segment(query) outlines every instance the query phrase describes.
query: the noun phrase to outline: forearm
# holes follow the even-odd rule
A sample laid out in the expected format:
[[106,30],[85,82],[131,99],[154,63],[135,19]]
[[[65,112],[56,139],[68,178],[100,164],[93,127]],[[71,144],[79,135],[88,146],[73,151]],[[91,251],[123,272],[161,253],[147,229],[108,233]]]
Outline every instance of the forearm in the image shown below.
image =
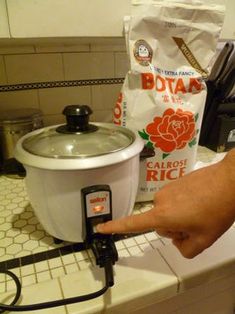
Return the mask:
[[[231,180],[231,183],[235,183],[235,148],[231,150],[230,150],[225,157],[222,162],[224,164],[229,180]],[[235,190],[234,193],[235,195]]]
[[[223,202],[224,206],[224,209],[228,210],[228,214],[230,215],[231,219],[235,220],[235,149],[232,149],[227,153],[225,157],[218,165],[218,170],[216,182],[217,186],[220,185],[224,188],[221,189],[221,194],[217,197]],[[220,189],[217,190],[220,191]]]

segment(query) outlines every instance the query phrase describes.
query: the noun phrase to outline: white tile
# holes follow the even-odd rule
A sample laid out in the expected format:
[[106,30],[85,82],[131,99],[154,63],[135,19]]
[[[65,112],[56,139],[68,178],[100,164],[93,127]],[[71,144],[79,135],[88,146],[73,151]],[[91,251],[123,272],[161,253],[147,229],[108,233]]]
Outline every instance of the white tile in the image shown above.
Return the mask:
[[141,251],[141,249],[137,246],[132,247],[128,248],[128,252],[129,251],[131,256],[135,256],[139,254]]
[[78,267],[78,265],[76,264],[68,264],[70,265],[65,265],[65,270],[66,274],[68,274],[76,272],[79,270]]
[[[100,313],[104,311],[107,313],[131,313],[134,309],[148,305],[163,299],[171,297],[176,294],[177,288],[177,280],[159,254],[155,250],[140,254],[134,257],[121,258],[114,267],[114,279],[115,283],[113,287],[107,292],[105,296],[94,299],[77,305],[71,305],[67,306],[68,314],[77,313],[78,307],[81,312],[88,313]],[[104,285],[103,281],[104,279],[103,269],[96,267],[66,276],[60,280],[63,291],[65,297],[70,297],[75,295],[80,295],[101,289]]]
[[113,53],[97,53],[69,53],[63,54],[64,63],[65,79],[68,80],[94,79],[99,78],[107,78],[114,77],[114,57]]
[[37,241],[30,240],[28,241],[27,242],[23,244],[23,249],[30,251],[36,248],[38,245]]
[[64,124],[65,122],[65,117],[60,114],[57,114],[53,115],[44,115],[43,118],[44,126],[50,126],[60,124]]
[[91,87],[92,97],[92,107],[96,110],[113,110],[117,101],[121,88],[121,84],[112,84],[110,85],[101,85],[93,86]]
[[61,258],[59,257],[55,258],[53,258],[48,260],[49,265],[50,269],[61,267],[63,265],[62,262]]
[[63,255],[61,258],[64,265],[71,264],[76,262],[75,258],[73,254],[66,254],[68,255]]
[[140,244],[146,243],[147,241],[144,235],[138,235],[140,236],[135,236],[134,238],[137,243]]
[[4,261],[4,262],[13,258],[15,258],[11,255],[4,254],[4,255],[0,257],[0,262]]
[[204,284],[180,293],[176,299],[175,297],[175,303],[178,309],[186,308],[190,305],[194,304],[194,307],[197,308],[195,305],[204,303],[203,302],[203,301],[212,297],[216,297],[221,303],[222,299],[217,297],[225,291],[232,289],[234,290],[235,286],[235,273],[234,275],[220,279],[218,279],[207,284]]
[[124,245],[128,248],[134,246],[136,246],[136,242],[135,242],[134,238],[128,238],[124,240],[123,241]]
[[[48,281],[45,283],[39,283],[34,285],[28,286],[22,288],[21,297],[18,303],[18,305],[23,305],[40,303],[44,302],[51,301],[64,298],[63,297],[60,287],[59,282],[56,280],[50,280],[52,281]],[[38,310],[37,313],[42,314],[66,314],[66,310],[63,306],[61,307],[57,307],[49,309]],[[9,303],[15,295],[15,290],[14,293],[10,292],[5,293],[0,295],[0,302],[4,304],[5,303]],[[17,312],[20,313],[26,313],[24,312]]]
[[26,250],[21,249],[23,250],[13,256],[16,258],[27,256],[30,254],[30,251]]
[[89,52],[90,50],[90,46],[88,45],[76,43],[76,41],[75,39],[72,41],[68,39],[61,43],[50,43],[40,44],[40,43],[35,45],[35,51],[38,53],[50,53],[55,52],[53,53],[64,52]]
[[222,237],[209,248],[203,252],[199,255],[192,259],[187,259],[183,257],[179,252],[172,244],[159,248],[159,250],[167,262],[171,267],[179,279],[180,283],[180,291],[183,291],[187,289],[192,288],[198,285],[204,284],[216,279],[224,277],[234,272],[235,273],[234,263],[235,259],[234,243],[235,241],[235,232],[234,227],[225,233]]
[[16,285],[14,281],[15,280],[8,280],[6,283],[6,291],[14,291],[16,289]]
[[38,282],[40,282],[47,281],[51,279],[51,275],[49,271],[42,271],[44,272],[36,273],[37,281]]
[[[1,227],[2,230],[5,231],[6,231],[12,228],[12,224],[8,222],[4,222]],[[12,239],[6,237],[3,242],[3,246],[6,247],[10,244],[12,243]]]
[[5,92],[1,92],[0,95],[0,112],[2,111],[15,109],[24,108],[39,108],[38,95],[37,91],[35,90],[28,90],[30,91],[25,91]]
[[153,250],[153,247],[149,244],[151,243],[143,243],[145,244],[140,244],[139,246],[142,251],[144,252]]
[[159,248],[161,248],[164,244],[160,241],[162,240],[157,239],[159,240],[152,240],[151,243],[152,247],[156,249]]
[[88,259],[88,255],[86,251],[80,251],[82,252],[77,252],[75,253],[75,257],[77,261],[81,261],[87,259]]
[[48,261],[40,261],[42,262],[35,263],[35,268],[37,273],[48,270],[49,268]]
[[64,79],[63,73],[62,58],[61,54],[24,54],[20,55],[5,55],[5,61],[8,80],[8,83],[12,84],[21,83],[41,82],[48,81],[59,81]]
[[0,286],[0,294],[2,294],[6,292],[6,287],[5,286],[6,284],[5,283],[1,283]]
[[30,286],[36,283],[36,276],[34,275],[28,275],[30,276],[25,276],[21,278],[21,282],[23,287],[28,286]]
[[5,282],[6,280],[6,274],[2,273],[0,273],[0,282],[1,284]]
[[16,275],[18,277],[22,276],[20,275],[21,273],[21,267],[19,268],[10,269],[10,271]]
[[78,104],[82,104],[91,105],[91,91],[89,86],[85,87],[73,87],[59,88],[43,89],[39,90],[40,108],[45,115],[57,114],[61,115],[61,119],[65,120],[65,119],[62,113],[65,106],[70,105]]
[[118,240],[120,241],[115,242],[115,245],[118,251],[119,250],[126,248],[125,247],[122,241],[123,240]]
[[4,60],[3,56],[0,56],[0,85],[8,84],[7,83],[7,78],[5,68]]
[[227,277],[222,280],[218,280],[214,282],[207,285],[203,285],[192,289],[190,289],[171,298],[161,302],[155,303],[147,307],[134,311],[133,314],[155,314],[157,310],[157,314],[191,314],[206,313],[210,314],[213,313],[220,314],[231,313],[233,312],[232,307],[233,307],[234,299],[235,277]]
[[119,52],[120,53],[115,53],[115,77],[125,77],[127,73],[130,68],[130,63],[129,65],[128,57],[126,52],[123,53]]
[[21,252],[22,248],[22,245],[18,244],[12,244],[8,246],[6,250],[6,251],[8,254],[12,254],[13,256],[18,253]]
[[121,258],[130,257],[130,253],[129,252],[127,249],[122,249],[118,251],[118,255],[121,260]]
[[55,278],[65,275],[65,272],[63,267],[59,267],[57,268],[51,269],[51,272],[52,278]]
[[35,273],[34,265],[32,264],[30,265],[22,266],[21,269],[21,275],[24,276],[30,275]]
[[233,286],[233,288],[229,290],[219,293],[220,294],[210,296],[210,297],[198,299],[193,303],[188,306],[181,308],[177,311],[177,314],[186,314],[190,313],[191,314],[206,313],[227,314],[234,313],[234,290],[235,286]]
[[159,236],[161,240],[164,245],[171,245],[172,244],[172,240],[169,238],[163,238]]
[[91,121],[102,122],[112,123],[113,119],[113,112],[110,108],[110,110],[95,110],[94,109],[93,114],[91,118]]
[[115,52],[125,52],[126,50],[125,38],[101,38],[100,37],[99,42],[91,42],[90,49],[94,52],[102,52],[106,51]]
[[78,263],[80,271],[81,270],[87,269],[92,266],[92,264],[90,260],[82,260],[84,261],[79,261]]
[[[7,231],[6,234],[7,237],[11,237],[15,239],[14,240],[15,243],[22,243],[26,241],[25,240],[27,241],[28,239],[25,238],[24,235],[22,235],[20,230],[18,229],[11,229]],[[18,240],[21,235],[23,238],[22,242],[20,242],[20,239],[18,242]],[[17,240],[16,242],[15,240],[16,238]]]
[[5,55],[12,54],[16,55],[17,54],[29,54],[35,53],[35,49],[33,45],[30,45],[24,42],[20,45],[18,44],[14,41],[10,42],[6,42],[6,43],[1,45],[0,48],[0,54]]
[[157,232],[148,232],[150,233],[146,233],[145,236],[148,241],[153,241],[159,239],[159,238],[156,233]]
[[[31,225],[27,220],[27,224],[22,228],[20,230],[22,234],[26,234],[28,235],[36,230],[36,226],[35,225]],[[32,245],[33,244],[31,248],[32,250],[36,249],[35,245],[33,243],[36,241],[31,241]]]

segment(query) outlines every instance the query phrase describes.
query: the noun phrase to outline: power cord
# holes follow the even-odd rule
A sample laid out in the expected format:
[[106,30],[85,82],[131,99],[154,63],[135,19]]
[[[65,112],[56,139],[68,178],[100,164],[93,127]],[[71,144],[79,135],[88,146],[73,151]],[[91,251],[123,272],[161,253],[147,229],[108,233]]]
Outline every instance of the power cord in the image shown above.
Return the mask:
[[82,302],[96,298],[100,296],[106,292],[109,287],[113,285],[113,263],[111,259],[107,259],[104,261],[105,279],[105,286],[101,289],[95,292],[89,294],[63,299],[46,302],[28,305],[15,305],[19,299],[21,294],[21,284],[17,276],[13,273],[9,271],[2,271],[0,272],[10,276],[14,281],[16,285],[16,294],[13,300],[10,305],[0,304],[0,313],[4,313],[6,311],[13,311],[17,312],[22,311],[31,311],[49,308],[60,306],[67,305],[74,303]]
[[[16,287],[16,294],[13,300],[10,304],[9,306],[14,306],[16,304],[20,297],[21,293],[21,284],[18,278],[15,274],[10,271],[6,270],[7,271],[0,271],[0,273],[6,274],[7,275],[11,277],[15,283]],[[0,306],[0,313],[4,313],[6,311],[2,309],[1,308],[1,303]]]

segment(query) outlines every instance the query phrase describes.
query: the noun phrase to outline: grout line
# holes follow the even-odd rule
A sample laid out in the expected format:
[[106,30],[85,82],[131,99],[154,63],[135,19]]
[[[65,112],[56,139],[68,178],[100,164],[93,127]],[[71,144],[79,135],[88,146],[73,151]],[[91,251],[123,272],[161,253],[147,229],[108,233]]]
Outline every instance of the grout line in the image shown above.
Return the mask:
[[175,271],[174,270],[162,254],[160,250],[158,248],[157,250],[158,252],[162,258],[168,266],[174,275],[176,276],[178,284],[177,285],[177,293],[179,293],[180,289],[180,281]]
[[62,67],[63,77],[65,81],[65,66],[64,57],[64,53],[60,53],[62,61]]
[[[58,279],[57,277],[57,279],[59,286],[62,297],[62,299],[65,299],[64,290],[63,292],[62,284],[59,277]],[[65,309],[66,313],[67,314],[69,314],[69,311],[66,304],[65,306],[64,304],[63,308]]]

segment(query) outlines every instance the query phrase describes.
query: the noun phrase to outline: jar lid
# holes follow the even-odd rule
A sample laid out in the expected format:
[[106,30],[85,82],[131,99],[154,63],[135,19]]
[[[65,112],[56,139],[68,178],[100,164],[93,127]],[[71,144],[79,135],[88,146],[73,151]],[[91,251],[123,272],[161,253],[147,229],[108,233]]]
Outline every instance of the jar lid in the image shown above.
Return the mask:
[[7,124],[11,124],[22,123],[31,122],[35,119],[39,117],[42,117],[42,113],[41,110],[33,108],[20,108],[18,109],[14,109],[1,112],[0,119],[0,125]]
[[120,127],[107,123],[99,123],[89,124],[89,116],[92,112],[88,106],[84,105],[72,105],[66,107],[62,113],[66,116],[67,124],[64,125],[48,127],[32,133],[32,135],[25,138],[22,144],[23,148],[30,153],[42,157],[61,159],[66,159],[83,158],[103,155],[119,151],[127,147],[132,144],[134,140],[133,133],[124,127]]

